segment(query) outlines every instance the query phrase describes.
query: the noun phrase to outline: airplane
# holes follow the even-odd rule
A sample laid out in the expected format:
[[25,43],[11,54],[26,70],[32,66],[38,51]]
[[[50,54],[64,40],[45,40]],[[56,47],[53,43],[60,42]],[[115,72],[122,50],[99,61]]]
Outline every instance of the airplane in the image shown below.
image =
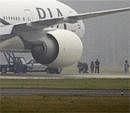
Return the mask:
[[84,36],[85,31],[85,27],[83,21],[85,19],[95,18],[95,17],[118,13],[123,12],[130,11],[130,7],[116,9],[91,12],[80,14],[79,14],[73,9],[67,5],[59,1],[55,0],[1,0],[0,3],[0,41],[1,39],[0,48],[1,50],[24,51],[30,51],[34,59],[40,64],[48,66],[48,71],[53,71],[57,73],[60,73],[62,69],[63,68],[67,66],[71,65],[79,61],[81,56],[82,56],[83,46],[81,41],[80,38]]

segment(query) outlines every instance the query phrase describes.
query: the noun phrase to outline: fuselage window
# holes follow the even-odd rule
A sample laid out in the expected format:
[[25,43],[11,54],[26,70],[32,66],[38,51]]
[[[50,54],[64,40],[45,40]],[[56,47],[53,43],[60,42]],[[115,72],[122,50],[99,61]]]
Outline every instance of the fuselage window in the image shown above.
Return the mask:
[[13,15],[13,20],[15,20],[15,17]]
[[11,21],[13,20],[12,16],[10,17]]
[[10,21],[10,16],[8,18]]
[[6,20],[8,20],[8,17],[6,15]]
[[25,18],[25,17],[23,17],[23,21],[27,20]]
[[6,19],[4,15],[3,19],[5,20]]
[[20,21],[20,17],[18,15],[18,21]]

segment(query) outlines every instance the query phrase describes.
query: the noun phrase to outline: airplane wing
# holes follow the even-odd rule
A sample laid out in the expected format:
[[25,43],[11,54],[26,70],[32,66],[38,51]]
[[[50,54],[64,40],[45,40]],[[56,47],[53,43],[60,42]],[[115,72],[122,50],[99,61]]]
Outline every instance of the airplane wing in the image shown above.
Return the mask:
[[80,20],[92,18],[100,16],[105,16],[106,15],[113,14],[117,13],[122,12],[130,11],[130,7],[126,7],[126,8],[115,9],[109,10],[99,11],[87,13],[81,14],[76,15],[67,17],[66,20],[71,23],[76,22],[74,21]]
[[63,17],[58,18],[46,19],[42,20],[34,21],[27,23],[14,24],[14,25],[9,24],[2,27],[0,27],[0,36],[7,36],[14,33],[15,34],[21,34],[19,33],[24,32],[40,29],[42,29],[53,25],[63,23]]
[[[78,14],[66,17],[62,17],[49,19],[45,19],[41,20],[43,19],[37,21],[33,21],[28,23],[23,23],[12,25],[5,25],[4,27],[0,27],[0,36],[9,35],[13,33],[16,34],[20,34],[21,32],[40,29],[46,28],[53,25],[64,23],[75,23],[79,20],[87,19],[96,17],[101,16],[117,13],[121,12],[130,11],[130,7],[128,7],[126,8],[115,9],[109,10],[99,11],[87,13],[82,14]],[[4,23],[9,23],[7,22],[4,20],[3,19]],[[2,20],[1,18],[0,20]]]

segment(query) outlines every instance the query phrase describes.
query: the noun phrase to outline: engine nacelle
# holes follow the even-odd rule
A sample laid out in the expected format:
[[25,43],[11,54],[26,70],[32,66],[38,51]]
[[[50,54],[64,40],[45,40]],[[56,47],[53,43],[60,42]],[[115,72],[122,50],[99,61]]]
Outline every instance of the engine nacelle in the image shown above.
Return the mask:
[[51,31],[47,33],[47,37],[43,39],[43,43],[40,45],[35,46],[32,50],[32,54],[35,60],[40,63],[45,65],[45,64],[49,66],[50,68],[63,67],[71,65],[78,61],[79,61],[80,57],[81,57],[83,48],[82,43],[79,37],[74,33],[70,31],[66,30],[62,30],[56,29],[58,30]]
[[50,64],[48,65],[51,67],[55,67],[55,66],[59,67],[63,67],[74,64],[75,62],[79,61],[81,56],[82,56],[82,52],[83,48],[82,43],[79,37],[74,33],[70,31],[64,30],[54,30],[56,31],[52,31],[47,34],[49,34],[53,36],[57,41],[59,46],[59,52],[57,58]]

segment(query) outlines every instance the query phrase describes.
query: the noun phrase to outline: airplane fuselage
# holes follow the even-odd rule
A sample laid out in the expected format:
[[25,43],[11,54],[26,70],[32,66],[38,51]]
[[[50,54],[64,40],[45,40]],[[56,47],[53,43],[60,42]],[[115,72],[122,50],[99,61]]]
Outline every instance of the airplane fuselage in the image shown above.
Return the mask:
[[[37,1],[31,0],[33,1],[27,0],[11,0],[11,2],[7,0],[3,0],[5,1],[0,1],[0,18],[6,21],[4,23],[1,19],[0,22],[0,26],[2,26],[10,24],[17,24],[26,22],[26,23],[31,21],[35,21],[43,19],[55,18],[64,16],[65,17],[69,16],[67,15],[72,15],[77,14],[77,12],[68,6],[58,1],[52,0],[47,0]],[[83,22],[81,21],[76,22],[78,23],[70,24],[66,23],[57,25],[51,26],[53,28],[66,29],[76,33],[79,37],[83,37],[85,31]]]

